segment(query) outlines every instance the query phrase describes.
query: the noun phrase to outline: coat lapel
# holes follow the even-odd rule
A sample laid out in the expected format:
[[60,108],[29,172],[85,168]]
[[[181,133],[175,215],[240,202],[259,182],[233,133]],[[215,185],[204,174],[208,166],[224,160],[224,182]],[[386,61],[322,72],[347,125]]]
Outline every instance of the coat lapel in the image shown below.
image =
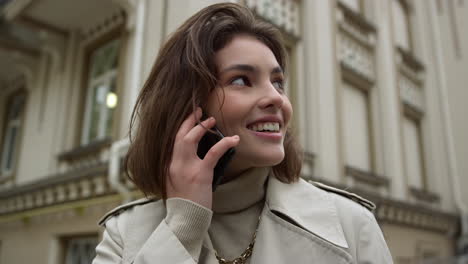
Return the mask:
[[300,264],[323,263],[348,264],[353,263],[350,255],[342,249],[335,246],[312,234],[307,231],[290,223],[271,212],[269,208],[265,208],[262,217],[262,221],[259,227],[258,234],[252,257],[250,263],[267,263],[271,264],[294,263]]
[[268,184],[266,205],[262,213],[262,218],[259,228],[251,263],[352,263],[352,258],[345,250],[348,246],[333,202],[327,194],[302,180],[293,184],[283,184],[271,176]]
[[301,179],[298,183],[288,184],[282,183],[274,177],[270,177],[268,184],[266,202],[272,211],[280,213],[290,218],[303,228],[329,242],[342,248],[349,248],[338,216],[337,209],[331,197],[325,192],[308,183]]

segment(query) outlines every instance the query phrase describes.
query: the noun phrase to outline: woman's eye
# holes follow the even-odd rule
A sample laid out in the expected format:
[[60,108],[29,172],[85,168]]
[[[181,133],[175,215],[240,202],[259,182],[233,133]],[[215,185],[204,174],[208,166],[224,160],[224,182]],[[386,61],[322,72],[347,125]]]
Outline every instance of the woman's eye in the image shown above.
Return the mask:
[[248,79],[249,78],[243,77],[237,77],[235,78],[231,81],[232,86],[233,85],[243,86],[247,86],[251,84],[250,83]]
[[284,91],[284,87],[283,80],[277,80],[272,82],[273,85],[277,90]]

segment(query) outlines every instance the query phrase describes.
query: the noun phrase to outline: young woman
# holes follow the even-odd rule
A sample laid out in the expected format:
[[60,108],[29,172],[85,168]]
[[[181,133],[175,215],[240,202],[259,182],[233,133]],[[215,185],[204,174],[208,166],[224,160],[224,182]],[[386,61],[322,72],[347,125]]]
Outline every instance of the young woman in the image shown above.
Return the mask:
[[[381,232],[365,200],[347,198],[350,194],[322,186],[318,187],[299,179],[301,164],[301,153],[289,129],[292,112],[291,104],[283,89],[286,69],[284,49],[279,32],[271,25],[258,21],[247,8],[234,4],[226,3],[209,6],[188,19],[169,39],[162,47],[151,73],[139,96],[131,124],[138,123],[126,160],[128,173],[138,188],[149,197],[117,208],[105,216],[101,222],[106,227],[102,241],[98,246],[94,264],[127,263],[142,264],[159,263],[388,263],[392,260]],[[226,136],[213,146],[203,159],[197,155],[198,144],[207,131],[215,126]],[[213,171],[218,161],[229,148],[235,148],[235,154],[225,169],[223,182],[212,192]]]

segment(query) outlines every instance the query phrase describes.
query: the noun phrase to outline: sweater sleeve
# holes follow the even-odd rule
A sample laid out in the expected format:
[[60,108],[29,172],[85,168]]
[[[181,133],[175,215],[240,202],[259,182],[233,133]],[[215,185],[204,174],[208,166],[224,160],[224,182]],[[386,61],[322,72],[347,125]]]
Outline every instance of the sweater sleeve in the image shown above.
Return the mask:
[[209,209],[189,200],[178,198],[171,198],[166,201],[167,213],[165,220],[167,224],[174,234],[190,254],[194,260],[198,261],[202,246],[204,236],[208,230],[211,223],[213,212]]
[[197,204],[190,201],[178,198],[167,199],[167,211],[166,218],[161,222],[134,256],[125,253],[125,243],[132,243],[123,239],[121,232],[122,222],[125,222],[121,215],[110,218],[105,222],[105,228],[102,240],[96,248],[96,256],[92,263],[99,264],[133,263],[138,264],[151,264],[163,262],[163,263],[186,264],[193,264],[197,263],[200,255],[204,235],[207,231],[211,221],[212,211]]

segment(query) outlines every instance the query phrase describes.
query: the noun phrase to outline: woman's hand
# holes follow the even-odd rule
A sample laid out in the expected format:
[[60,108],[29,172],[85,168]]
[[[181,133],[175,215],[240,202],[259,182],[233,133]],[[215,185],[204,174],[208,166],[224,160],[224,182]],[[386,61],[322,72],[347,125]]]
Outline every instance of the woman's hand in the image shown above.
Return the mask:
[[190,200],[207,208],[211,209],[212,205],[212,189],[213,171],[218,161],[228,149],[237,146],[239,140],[239,136],[225,137],[215,144],[208,152],[202,161],[197,154],[198,143],[207,131],[204,127],[209,129],[213,127],[216,122],[212,116],[195,126],[197,120],[201,118],[202,113],[199,107],[195,112],[188,116],[179,129],[176,135],[172,157],[169,169],[169,174],[166,182],[167,198],[173,198],[177,197]]

